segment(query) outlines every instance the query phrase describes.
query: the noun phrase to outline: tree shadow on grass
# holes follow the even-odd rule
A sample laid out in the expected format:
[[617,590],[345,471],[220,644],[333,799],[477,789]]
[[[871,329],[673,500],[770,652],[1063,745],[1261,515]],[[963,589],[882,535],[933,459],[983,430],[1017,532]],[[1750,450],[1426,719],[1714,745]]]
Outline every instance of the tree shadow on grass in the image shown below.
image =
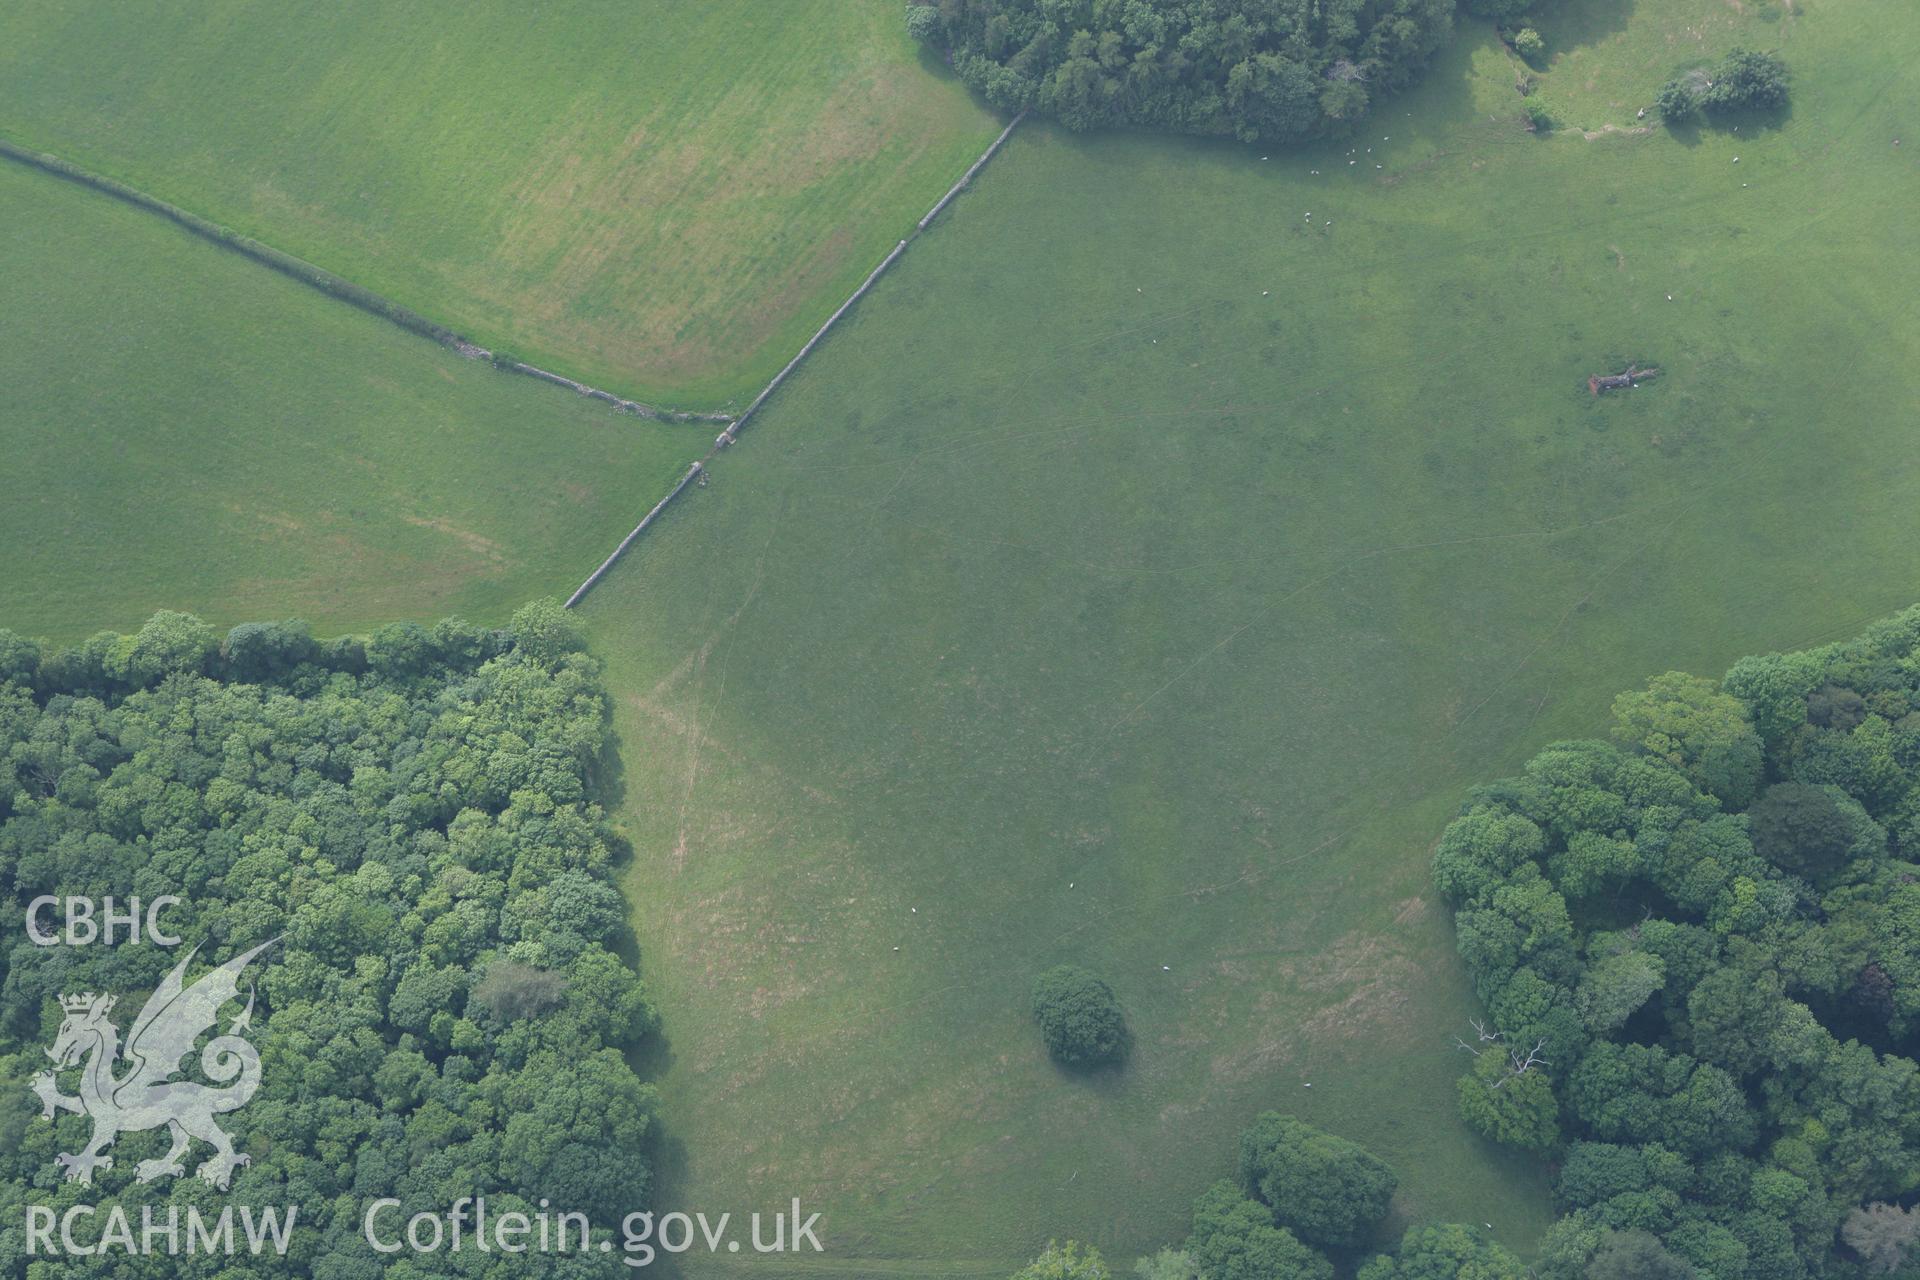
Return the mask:
[[1690,148],[1699,146],[1710,133],[1737,140],[1742,137],[1759,136],[1780,130],[1792,119],[1793,109],[1790,101],[1781,107],[1764,109],[1719,110],[1709,113],[1697,112],[1681,120],[1661,123],[1668,135],[1681,145]]
[[[683,1208],[693,1171],[688,1146],[657,1114],[644,1142],[651,1179],[643,1203],[635,1202],[627,1212],[650,1210],[656,1215]],[[669,1071],[675,1060],[670,1038],[658,1029],[625,1054],[628,1066],[642,1081],[655,1082]],[[682,1273],[677,1256],[660,1252],[647,1270],[648,1275],[678,1276]]]
[[609,813],[616,811],[624,802],[627,790],[626,775],[619,734],[609,730],[592,767],[590,780],[594,799]]
[[[1404,91],[1381,99],[1375,110],[1389,121],[1417,110],[1420,124],[1430,123],[1442,128],[1476,114],[1473,85],[1475,77],[1473,54],[1477,44],[1470,32],[1461,30],[1448,45],[1439,51],[1414,83]],[[1489,22],[1482,37],[1491,45],[1505,46]],[[1522,100],[1516,91],[1515,102]]]
[[1131,1074],[1130,1064],[1125,1056],[1117,1059],[1090,1065],[1068,1065],[1053,1059],[1053,1066],[1058,1074],[1078,1087],[1086,1089],[1107,1098],[1117,1097],[1127,1087]]
[[958,75],[951,62],[951,51],[936,48],[923,42],[916,42],[917,46],[916,60],[921,70],[934,77],[954,83],[960,83]]
[[1700,145],[1704,136],[1704,121],[1696,116],[1673,122],[1663,122],[1662,126],[1670,137],[1684,147],[1692,148]]
[[1705,126],[1716,132],[1747,137],[1781,130],[1793,117],[1793,105],[1790,99],[1777,108],[1720,109],[1707,114],[1704,120]]
[[628,1065],[643,1080],[656,1081],[670,1071],[676,1060],[670,1037],[663,1031],[657,1028],[624,1054]]
[[[591,770],[590,783],[591,799],[609,813],[617,811],[624,803],[627,789],[622,743],[617,733],[609,731]],[[604,943],[630,968],[639,970],[641,958],[637,937],[628,920]],[[606,829],[605,836],[612,858],[612,867],[616,885],[633,863],[634,850],[630,842],[614,830]]]
[[1636,6],[1636,0],[1548,0],[1521,17],[1512,20],[1512,26],[1530,26],[1540,31],[1547,43],[1549,68],[1564,55],[1604,41],[1623,32],[1630,25]]
[[[644,1207],[654,1213],[657,1220],[662,1214],[676,1210],[695,1212],[684,1202],[691,1171],[687,1145],[676,1135],[665,1129],[656,1122],[647,1142],[652,1179]],[[652,1276],[679,1277],[685,1273],[679,1255],[661,1250],[645,1269],[645,1274]],[[630,1212],[640,1210],[643,1206],[636,1205]]]
[[1070,1063],[1050,1054],[1049,1059],[1059,1075],[1077,1085],[1109,1097],[1116,1095],[1125,1087],[1131,1074],[1131,1062],[1135,1041],[1132,1031],[1129,1027],[1123,1031],[1120,1047],[1113,1056],[1092,1063]]

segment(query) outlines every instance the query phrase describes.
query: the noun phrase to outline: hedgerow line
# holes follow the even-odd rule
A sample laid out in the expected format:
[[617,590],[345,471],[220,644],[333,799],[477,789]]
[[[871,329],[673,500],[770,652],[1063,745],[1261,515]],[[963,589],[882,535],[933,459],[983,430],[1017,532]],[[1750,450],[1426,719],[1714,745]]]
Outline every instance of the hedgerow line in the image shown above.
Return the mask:
[[665,422],[719,422],[727,424],[706,454],[695,462],[567,599],[565,608],[575,607],[673,500],[704,472],[707,463],[721,450],[737,442],[738,432],[892,265],[966,187],[1008,139],[1027,114],[1024,109],[1015,116],[962,175],[896,245],[739,414],[666,410],[621,397],[484,347],[402,305],[320,267],[117,180],[0,137],[0,155],[166,218],[188,232],[453,350],[463,358],[488,361],[500,370],[540,379],[610,405],[618,411]]
[[0,155],[168,219],[186,231],[356,307],[446,347],[467,359],[486,360],[502,371],[521,374],[559,385],[612,406],[618,411],[663,422],[733,422],[733,417],[725,412],[669,410],[623,398],[488,349],[398,303],[316,265],[131,186],[68,161],[0,137]]
[[673,489],[652,508],[637,525],[567,599],[565,608],[574,608],[661,513],[700,474],[717,453],[738,441],[738,432],[828,334],[835,324],[854,306],[986,164],[993,157],[1025,117],[1024,109],[1014,117],[980,156],[919,221],[907,238],[900,240],[844,302],[824,322],[794,356],[718,436],[706,454],[692,464]]

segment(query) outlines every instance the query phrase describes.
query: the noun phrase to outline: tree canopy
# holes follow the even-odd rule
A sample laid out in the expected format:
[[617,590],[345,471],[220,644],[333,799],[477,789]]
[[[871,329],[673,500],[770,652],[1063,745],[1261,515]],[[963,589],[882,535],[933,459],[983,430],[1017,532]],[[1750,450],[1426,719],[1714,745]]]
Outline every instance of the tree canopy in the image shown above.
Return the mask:
[[[506,630],[398,624],[362,640],[315,641],[299,623],[246,624],[221,635],[188,614],[160,613],[131,637],[108,634],[51,653],[0,630],[0,884],[17,904],[43,894],[181,900],[163,918],[183,946],[33,946],[17,910],[0,923],[0,1275],[25,1274],[22,1203],[143,1207],[206,1192],[195,1180],[136,1182],[136,1157],[162,1151],[165,1132],[127,1134],[92,1186],[60,1182],[53,1156],[86,1144],[86,1116],[43,1120],[26,1087],[62,1019],[61,993],[112,991],[131,1009],[194,944],[200,965],[279,938],[247,971],[257,985],[250,1035],[263,1063],[258,1093],[222,1121],[249,1162],[232,1180],[236,1203],[300,1205],[300,1228],[286,1257],[250,1259],[247,1274],[345,1277],[428,1274],[370,1251],[358,1214],[373,1199],[393,1196],[414,1212],[485,1194],[491,1210],[531,1212],[541,1196],[604,1224],[646,1204],[655,1094],[625,1060],[656,1019],[624,949],[624,907],[614,881],[616,846],[595,796],[595,769],[607,736],[607,701],[570,616],[547,603],[523,609]],[[617,1276],[626,1270],[605,1256],[523,1255],[513,1275]],[[118,1277],[216,1276],[225,1259],[116,1256]],[[40,1260],[34,1275],[97,1274],[84,1264]]]
[[1050,1054],[1063,1065],[1082,1068],[1116,1061],[1124,1055],[1128,1040],[1123,1010],[1107,984],[1085,969],[1064,964],[1045,971],[1035,979],[1032,989],[1032,1011]]
[[1125,125],[1282,143],[1336,132],[1364,118],[1373,101],[1408,84],[1450,34],[1455,0],[934,0],[907,6],[908,29],[916,38],[946,50],[961,78],[995,105],[1007,109],[1036,108],[1077,129]]
[[1221,1181],[1204,1193],[1195,1204],[1192,1229],[1184,1248],[1201,1275],[1213,1280],[1332,1280],[1333,1268],[1325,1256],[1301,1241],[1292,1231],[1277,1224],[1270,1208],[1251,1199],[1231,1182]]
[[1744,706],[1736,697],[1720,691],[1713,682],[1674,671],[1653,679],[1645,690],[1619,694],[1613,705],[1615,741],[1673,763],[1701,790],[1713,795],[1728,809],[1742,809],[1751,802],[1762,771],[1762,747]]
[[1708,110],[1774,110],[1787,103],[1789,73],[1785,63],[1775,55],[1735,47],[1714,66],[1711,83],[1701,96],[1702,105]]
[[1269,1208],[1275,1221],[1313,1244],[1343,1247],[1357,1243],[1372,1224],[1384,1215],[1399,1181],[1391,1168],[1364,1147],[1277,1112],[1265,1112],[1241,1136],[1239,1169],[1243,1186]]
[[[1217,1181],[1194,1202],[1190,1233],[1180,1247],[1165,1247],[1136,1261],[1135,1274],[1142,1280],[1335,1280],[1336,1265],[1316,1244],[1342,1251],[1349,1262],[1337,1274],[1357,1274],[1349,1268],[1385,1216],[1398,1181],[1389,1166],[1364,1147],[1278,1112],[1261,1113],[1240,1137],[1240,1182]],[[1528,1270],[1505,1248],[1460,1223],[1424,1223],[1408,1228],[1395,1252],[1376,1256],[1358,1269],[1357,1280],[1527,1280]],[[1069,1246],[1054,1246],[1012,1280],[1105,1280],[1098,1254],[1079,1255]],[[1861,1228],[1876,1241],[1898,1237],[1902,1227],[1883,1217]],[[1087,1264],[1100,1269],[1097,1274],[1073,1269]]]
[[1111,1280],[1111,1273],[1097,1249],[1081,1246],[1077,1241],[1069,1240],[1063,1243],[1051,1241],[1046,1250],[1031,1263],[1014,1274],[1011,1280]]
[[1735,47],[1710,67],[1687,73],[1668,81],[1660,91],[1655,103],[1664,121],[1678,124],[1703,111],[1710,116],[1749,111],[1778,111],[1788,103],[1790,72],[1784,61],[1775,55]]
[[1378,1257],[1360,1270],[1357,1280],[1527,1280],[1527,1270],[1510,1251],[1461,1224],[1436,1224],[1409,1228],[1396,1255]]
[[1563,1218],[1542,1249],[1541,1276],[1843,1276],[1861,1261],[1892,1269],[1908,1257],[1916,1233],[1899,1207],[1920,1177],[1920,728],[1920,608],[1847,641],[1807,652],[1744,658],[1717,684],[1671,673],[1616,701],[1613,741],[1552,744],[1516,777],[1475,789],[1434,850],[1434,879],[1454,907],[1458,944],[1490,1019],[1466,1045],[1476,1056],[1460,1088],[1463,1115],[1488,1137],[1552,1155]]

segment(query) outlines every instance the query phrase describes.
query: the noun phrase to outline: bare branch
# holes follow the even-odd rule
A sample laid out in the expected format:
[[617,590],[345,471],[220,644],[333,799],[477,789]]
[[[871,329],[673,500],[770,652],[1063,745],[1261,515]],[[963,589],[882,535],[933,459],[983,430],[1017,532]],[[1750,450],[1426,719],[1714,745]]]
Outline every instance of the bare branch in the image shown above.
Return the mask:
[[1542,1038],[1524,1058],[1516,1051],[1509,1050],[1509,1059],[1511,1071],[1508,1079],[1525,1074],[1534,1067],[1551,1065],[1542,1055],[1545,1043]]
[[[1497,1043],[1502,1039],[1502,1032],[1490,1031],[1482,1021],[1470,1019],[1469,1023],[1476,1033],[1479,1044]],[[1457,1047],[1477,1057],[1484,1051],[1468,1043],[1456,1035],[1455,1042]]]

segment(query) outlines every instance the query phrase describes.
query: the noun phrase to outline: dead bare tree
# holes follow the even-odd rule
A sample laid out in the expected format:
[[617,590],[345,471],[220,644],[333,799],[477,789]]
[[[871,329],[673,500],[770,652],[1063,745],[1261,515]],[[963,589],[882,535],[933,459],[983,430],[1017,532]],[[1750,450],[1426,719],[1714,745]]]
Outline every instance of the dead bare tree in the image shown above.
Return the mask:
[[[1501,1041],[1501,1033],[1488,1031],[1483,1023],[1476,1020],[1469,1020],[1470,1024],[1476,1032],[1478,1040],[1482,1044]],[[1464,1050],[1477,1057],[1481,1054],[1482,1050],[1470,1045],[1456,1035],[1456,1044],[1460,1049]]]
[[[1480,1046],[1496,1045],[1506,1053],[1508,1069],[1507,1074],[1491,1087],[1496,1090],[1512,1079],[1525,1074],[1536,1067],[1551,1065],[1542,1055],[1545,1045],[1544,1037],[1537,1041],[1533,1048],[1523,1055],[1504,1041],[1504,1033],[1490,1030],[1479,1020],[1470,1020]],[[1484,1047],[1475,1047],[1456,1035],[1456,1046],[1477,1058],[1487,1051]]]

